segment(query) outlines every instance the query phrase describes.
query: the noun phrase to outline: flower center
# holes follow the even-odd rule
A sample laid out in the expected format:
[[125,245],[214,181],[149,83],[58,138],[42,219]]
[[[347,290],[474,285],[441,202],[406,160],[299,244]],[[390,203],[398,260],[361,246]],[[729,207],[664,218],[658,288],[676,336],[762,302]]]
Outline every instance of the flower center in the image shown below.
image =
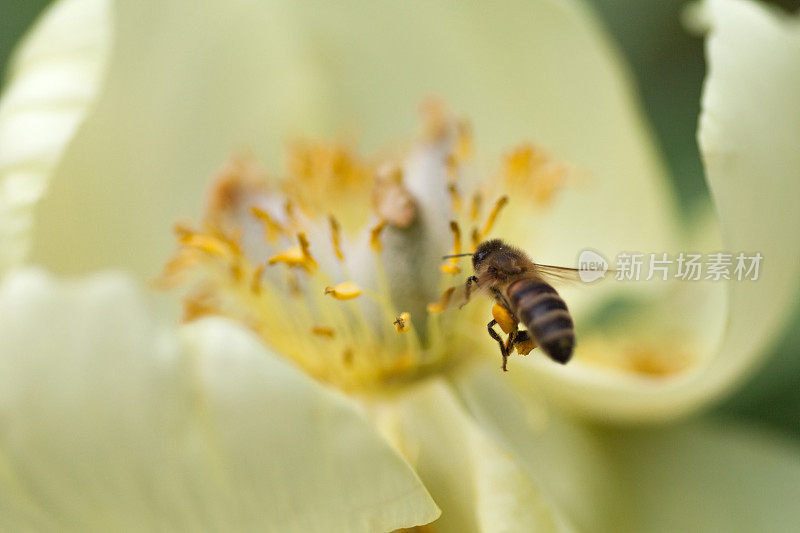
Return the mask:
[[[169,287],[180,285],[187,289],[184,301],[186,321],[213,314],[242,322],[262,337],[274,350],[317,379],[349,391],[366,392],[384,391],[450,368],[485,350],[487,356],[494,356],[486,330],[491,302],[445,313],[458,304],[458,288],[472,269],[462,270],[467,260],[442,255],[468,253],[487,237],[502,217],[511,217],[510,224],[529,226],[530,213],[546,209],[567,179],[567,167],[552,160],[535,146],[523,145],[509,153],[496,179],[480,185],[470,181],[472,140],[467,122],[454,120],[439,106],[427,106],[424,136],[403,160],[377,163],[359,158],[348,146],[300,141],[291,145],[285,179],[273,180],[249,158],[234,158],[213,182],[203,223],[199,228],[177,225],[179,251],[166,266],[161,280]],[[513,211],[503,214],[511,196],[515,203],[530,203],[515,210],[526,218],[513,220]],[[660,373],[645,364],[644,373]]]

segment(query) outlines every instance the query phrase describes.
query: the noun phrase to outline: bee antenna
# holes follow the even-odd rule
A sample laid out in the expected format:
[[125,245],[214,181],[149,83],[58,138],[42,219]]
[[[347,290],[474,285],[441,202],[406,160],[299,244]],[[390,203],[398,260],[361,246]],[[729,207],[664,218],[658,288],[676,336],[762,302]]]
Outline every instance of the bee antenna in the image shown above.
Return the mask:
[[442,256],[442,259],[446,259],[458,257],[467,256],[471,256],[474,254],[470,253],[459,253],[461,254],[456,254],[446,255]]

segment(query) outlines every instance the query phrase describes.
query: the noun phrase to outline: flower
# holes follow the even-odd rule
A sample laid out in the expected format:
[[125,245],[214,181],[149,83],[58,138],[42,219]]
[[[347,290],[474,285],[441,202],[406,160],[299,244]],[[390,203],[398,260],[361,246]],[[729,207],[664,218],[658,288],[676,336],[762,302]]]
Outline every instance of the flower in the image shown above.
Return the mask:
[[[374,199],[382,220],[371,222],[363,179],[377,169],[344,150],[311,144],[296,145],[284,193],[320,221],[287,233],[294,209],[278,211],[257,170],[241,163],[217,182],[206,226],[180,230],[181,254],[168,275],[202,275],[188,310],[194,315],[223,314],[237,321],[209,317],[179,328],[166,327],[128,277],[101,275],[79,282],[59,282],[38,271],[9,271],[0,290],[0,338],[10,341],[2,351],[4,491],[9,527],[246,528],[259,524],[279,530],[382,530],[430,523],[438,530],[654,528],[657,523],[717,527],[731,515],[700,510],[672,499],[714,482],[712,493],[742,500],[759,513],[734,518],[737,527],[752,517],[792,524],[792,491],[764,492],[771,486],[792,486],[800,467],[792,450],[700,423],[657,430],[615,430],[594,425],[610,419],[656,421],[697,410],[744,376],[783,319],[792,299],[800,246],[784,229],[798,222],[771,204],[795,188],[797,37],[789,23],[751,3],[714,1],[708,4],[710,65],[700,135],[725,247],[761,251],[772,266],[758,285],[716,283],[668,298],[657,286],[642,288],[625,336],[609,329],[584,335],[575,363],[563,368],[535,356],[513,357],[510,373],[500,373],[490,341],[476,325],[489,310],[472,306],[440,320],[460,335],[440,351],[414,348],[429,331],[424,315],[440,276],[452,276],[459,264],[439,261],[442,246],[457,247],[445,208],[458,200],[446,186],[425,194],[414,188],[446,183],[448,167],[436,127],[399,176],[388,167]],[[677,224],[655,159],[618,64],[602,34],[582,8],[548,2],[459,9],[425,5],[429,11],[371,4],[363,11],[278,5],[198,5],[195,11],[143,3],[115,5],[112,55],[107,32],[84,32],[51,55],[49,44],[90,18],[97,29],[109,27],[109,3],[73,0],[56,4],[17,56],[14,80],[0,109],[0,132],[19,144],[0,144],[0,221],[7,269],[23,261],[33,206],[38,205],[32,258],[61,273],[115,267],[149,279],[168,252],[167,223],[200,203],[202,177],[243,140],[272,162],[289,125],[313,134],[354,116],[373,145],[402,130],[403,111],[425,91],[437,90],[472,117],[477,147],[491,155],[531,136],[557,159],[528,144],[510,152],[500,170],[512,195],[494,230],[550,263],[569,263],[586,244],[610,254],[622,249],[675,249]],[[249,291],[293,286],[281,277],[292,274],[312,305],[298,305],[286,294],[260,315],[239,301],[238,283]],[[76,91],[57,108],[65,118],[61,132],[32,146],[25,119],[48,115],[63,86]],[[433,217],[430,234],[416,235],[417,255],[388,237],[418,216]],[[690,345],[684,365],[662,366],[677,344],[664,325],[669,311]],[[593,302],[614,296],[601,288],[592,295],[568,295],[577,316],[599,316]],[[379,260],[405,274],[409,266],[385,259],[415,258],[423,262],[414,276],[388,276],[381,291]],[[349,377],[315,361],[327,342],[338,363],[364,367]],[[271,250],[262,243],[289,233],[297,242]],[[457,153],[468,152],[470,137],[455,128]],[[468,30],[491,16],[498,25],[479,33]],[[617,355],[628,338],[639,348],[632,357]],[[342,310],[323,322],[312,314],[322,308]],[[92,76],[66,68],[78,56]],[[755,90],[768,92],[761,106],[748,105]],[[235,322],[242,321],[272,344],[268,347]],[[143,44],[138,25],[146,22],[154,37]],[[582,53],[564,55],[564,36]],[[370,357],[384,357],[389,366],[362,364]],[[380,330],[386,342],[361,338]],[[239,202],[241,191],[264,202]],[[387,295],[404,304],[380,307]],[[682,318],[674,310],[688,308],[697,315]],[[97,217],[74,217],[77,207]],[[429,46],[433,35],[449,48]],[[74,140],[68,133],[87,118]],[[313,277],[336,272],[331,282]],[[343,208],[329,220],[328,207]],[[763,123],[774,133],[767,144]],[[761,176],[755,196],[752,175]]]

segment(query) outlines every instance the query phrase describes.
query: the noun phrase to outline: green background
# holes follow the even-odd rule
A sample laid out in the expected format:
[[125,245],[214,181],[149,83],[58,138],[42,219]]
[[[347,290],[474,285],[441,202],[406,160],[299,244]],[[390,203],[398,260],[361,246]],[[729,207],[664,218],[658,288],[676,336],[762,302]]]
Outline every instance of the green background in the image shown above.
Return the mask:
[[[674,185],[688,220],[696,207],[708,201],[708,193],[704,181],[695,136],[702,82],[705,70],[702,39],[685,31],[681,24],[681,14],[686,2],[681,0],[595,0],[590,2],[615,38],[631,67],[646,111],[674,180]],[[718,414],[745,420],[772,428],[795,438],[800,438],[800,305],[798,305],[784,335],[777,339],[767,363],[737,392],[715,408]],[[45,0],[0,0],[0,70],[4,72],[14,45],[49,2]],[[791,11],[800,9],[800,0],[771,2]]]

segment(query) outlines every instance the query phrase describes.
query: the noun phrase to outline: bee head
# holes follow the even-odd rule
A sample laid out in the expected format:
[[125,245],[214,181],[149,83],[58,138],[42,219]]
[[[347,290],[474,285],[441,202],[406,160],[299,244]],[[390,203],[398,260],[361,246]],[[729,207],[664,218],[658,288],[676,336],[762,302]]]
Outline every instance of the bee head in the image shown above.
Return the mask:
[[505,246],[505,243],[499,239],[492,239],[481,243],[476,249],[472,256],[473,269],[477,271],[480,265],[494,252],[499,250]]

